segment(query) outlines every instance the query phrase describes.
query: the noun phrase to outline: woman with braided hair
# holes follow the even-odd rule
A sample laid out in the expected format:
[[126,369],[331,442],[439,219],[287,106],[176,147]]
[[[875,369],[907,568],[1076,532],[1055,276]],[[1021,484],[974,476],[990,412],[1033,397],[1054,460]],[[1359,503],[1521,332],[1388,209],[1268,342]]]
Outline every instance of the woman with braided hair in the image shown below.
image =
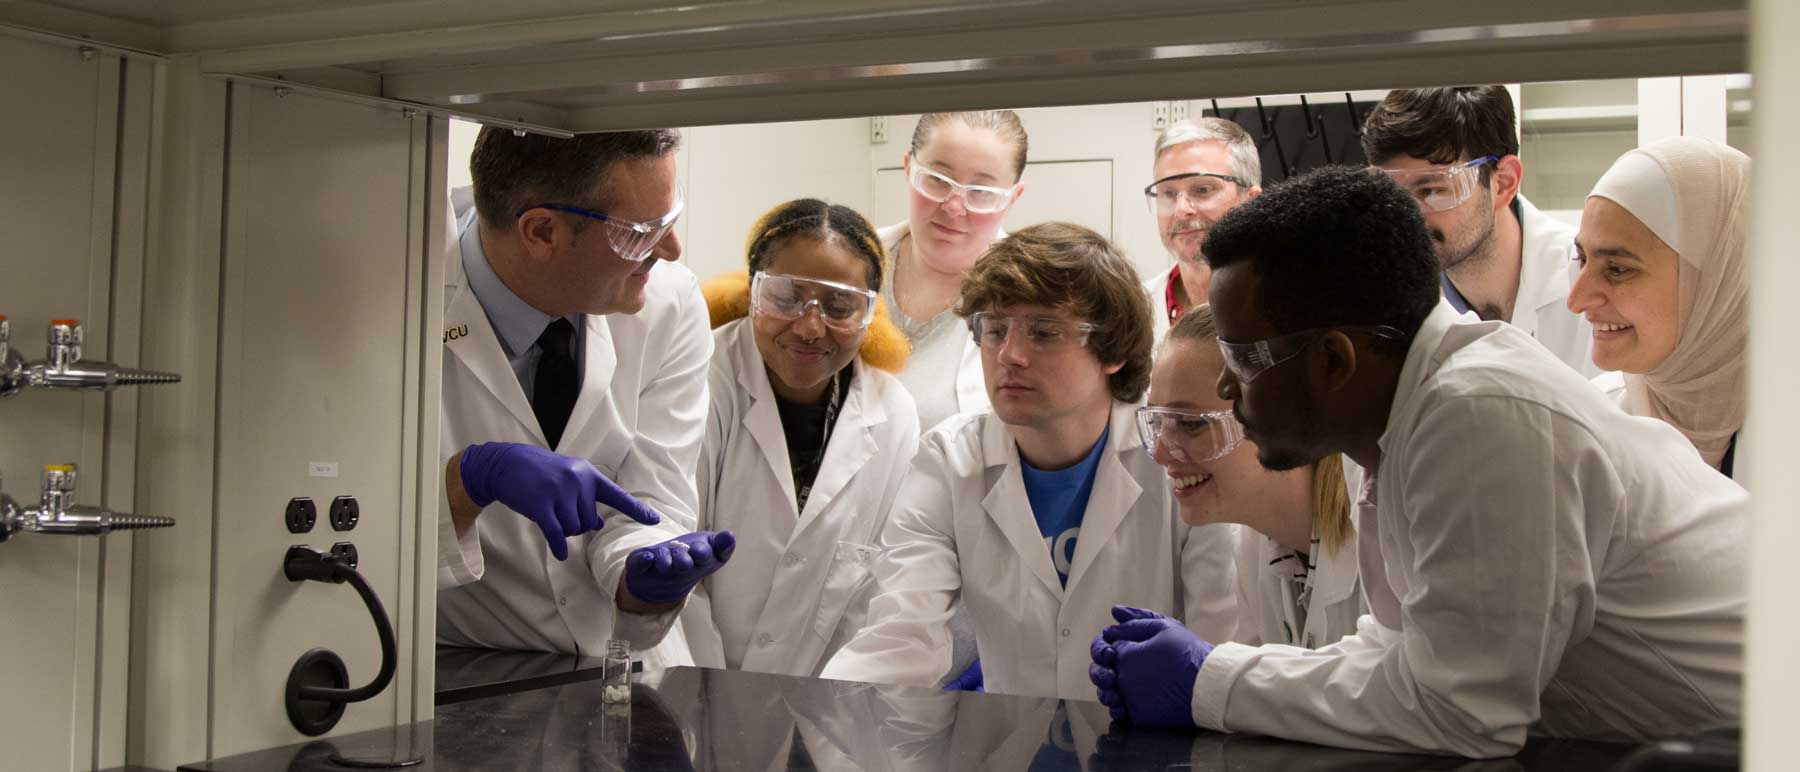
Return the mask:
[[700,503],[696,529],[731,528],[738,538],[731,576],[694,594],[682,617],[698,665],[814,676],[833,652],[858,630],[889,505],[918,444],[918,421],[913,401],[892,373],[903,367],[909,348],[878,300],[885,254],[874,228],[854,210],[815,199],[799,199],[777,206],[756,222],[746,243],[747,272],[718,277],[703,285],[714,329],[715,350],[709,373],[710,410],[697,478]]

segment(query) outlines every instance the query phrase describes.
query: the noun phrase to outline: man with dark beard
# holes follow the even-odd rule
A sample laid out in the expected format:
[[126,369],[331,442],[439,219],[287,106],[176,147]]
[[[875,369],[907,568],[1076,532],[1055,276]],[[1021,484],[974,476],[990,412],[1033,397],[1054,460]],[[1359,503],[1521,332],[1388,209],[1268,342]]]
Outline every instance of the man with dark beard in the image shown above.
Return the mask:
[[1365,121],[1361,142],[1369,162],[1388,174],[1416,199],[1442,270],[1442,292],[1458,312],[1473,311],[1483,319],[1509,322],[1536,338],[1563,362],[1590,378],[1599,372],[1589,356],[1592,335],[1587,321],[1567,309],[1565,302],[1571,282],[1569,267],[1575,229],[1540,212],[1520,193],[1523,172],[1511,94],[1501,85],[1391,91]]
[[1201,246],[1214,223],[1228,211],[1262,193],[1259,151],[1252,137],[1235,122],[1209,117],[1177,122],[1161,132],[1156,140],[1153,170],[1155,181],[1144,189],[1163,244],[1175,262],[1175,267],[1145,283],[1155,314],[1154,338],[1159,342],[1185,309],[1206,304],[1209,273]]

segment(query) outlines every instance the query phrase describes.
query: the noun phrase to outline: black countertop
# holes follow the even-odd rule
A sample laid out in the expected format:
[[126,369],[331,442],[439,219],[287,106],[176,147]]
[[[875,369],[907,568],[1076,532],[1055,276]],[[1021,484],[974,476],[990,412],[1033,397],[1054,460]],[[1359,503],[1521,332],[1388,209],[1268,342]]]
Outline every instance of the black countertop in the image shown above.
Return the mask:
[[[1347,751],[1265,738],[1197,732],[1160,732],[1111,725],[1104,707],[1094,703],[872,685],[741,672],[680,668],[637,676],[629,709],[602,706],[600,682],[575,658],[535,660],[546,667],[506,665],[501,657],[486,661],[489,675],[472,679],[491,695],[439,703],[434,722],[352,735],[180,767],[203,772],[349,769],[336,759],[366,762],[420,760],[413,769],[441,772],[513,769],[577,772],[592,770],[833,770],[881,772],[908,770],[1086,771],[1131,770],[1457,770],[1461,772],[1545,772],[1607,770],[1635,749],[1629,745],[1534,739],[1517,758],[1482,760]],[[538,688],[513,689],[546,678],[565,681]],[[507,681],[492,674],[507,671],[525,674],[522,681]],[[452,694],[472,688],[465,682],[445,684]]]

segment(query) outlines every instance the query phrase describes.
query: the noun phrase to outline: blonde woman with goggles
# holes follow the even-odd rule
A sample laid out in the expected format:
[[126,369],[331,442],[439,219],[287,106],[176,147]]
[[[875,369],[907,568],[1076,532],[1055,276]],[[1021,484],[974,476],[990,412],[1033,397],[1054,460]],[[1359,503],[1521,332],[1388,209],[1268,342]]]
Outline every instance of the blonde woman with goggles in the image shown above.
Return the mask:
[[1018,116],[1010,110],[922,114],[903,162],[909,189],[908,220],[880,229],[880,238],[892,261],[892,279],[881,291],[896,323],[912,345],[913,355],[899,377],[917,403],[921,430],[927,430],[952,415],[988,409],[988,402],[982,382],[979,354],[962,321],[952,311],[964,275],[990,245],[1004,236],[1001,223],[1024,189],[1019,180],[1026,162],[1027,136]]
[[1358,584],[1358,568],[1344,458],[1339,454],[1328,455],[1316,464],[1289,471],[1263,469],[1227,401],[1218,398],[1214,385],[1225,365],[1210,309],[1203,305],[1184,314],[1169,333],[1152,372],[1147,406],[1138,409],[1139,437],[1165,471],[1183,522],[1194,526],[1230,522],[1251,526],[1240,530],[1236,554],[1239,624],[1232,640],[1249,645],[1279,643],[1316,649],[1355,632],[1356,620],[1365,610]]
[[891,372],[905,363],[907,346],[878,301],[884,255],[873,228],[854,210],[809,198],[778,205],[753,227],[747,246],[748,272],[716,278],[703,287],[715,329],[709,380],[710,406],[698,474],[700,524],[732,529],[738,539],[732,565],[741,570],[693,597],[682,615],[697,664],[810,677],[860,626],[887,511],[919,440],[913,401]]

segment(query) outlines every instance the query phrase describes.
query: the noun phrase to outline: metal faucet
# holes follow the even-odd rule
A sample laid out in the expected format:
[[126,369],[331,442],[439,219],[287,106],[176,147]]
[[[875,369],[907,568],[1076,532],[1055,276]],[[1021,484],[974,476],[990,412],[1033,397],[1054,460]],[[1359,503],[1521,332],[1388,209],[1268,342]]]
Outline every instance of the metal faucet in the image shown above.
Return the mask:
[[107,362],[81,360],[82,330],[79,320],[55,320],[49,325],[47,355],[45,360],[27,363],[9,347],[10,329],[5,317],[0,316],[0,397],[12,396],[27,387],[67,389],[108,390],[122,386],[173,383],[181,381],[178,374],[122,367]]
[[172,518],[131,514],[74,503],[78,471],[73,463],[45,466],[40,504],[34,508],[21,508],[9,497],[0,492],[0,543],[19,532],[71,535],[102,534],[117,530],[169,527],[176,523]]

